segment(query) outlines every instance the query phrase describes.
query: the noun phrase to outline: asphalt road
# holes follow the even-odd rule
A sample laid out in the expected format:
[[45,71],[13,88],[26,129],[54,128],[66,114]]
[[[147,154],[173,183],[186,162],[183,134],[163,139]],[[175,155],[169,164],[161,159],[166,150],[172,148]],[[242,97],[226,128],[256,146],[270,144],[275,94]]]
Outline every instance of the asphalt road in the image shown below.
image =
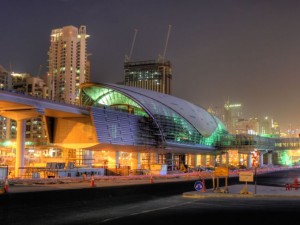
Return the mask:
[[[189,180],[185,181],[135,185],[64,190],[46,191],[8,194],[0,196],[0,224],[11,225],[24,224],[32,225],[89,224],[152,224],[156,223],[163,224],[240,224],[280,224],[293,223],[298,220],[298,215],[300,211],[300,200],[289,198],[264,198],[240,199],[220,198],[192,199],[183,197],[181,193],[194,190],[194,180]],[[283,171],[261,176],[257,179],[259,184],[273,183],[273,185],[280,185],[288,179],[292,180],[298,175],[299,171]],[[238,178],[233,178],[229,180],[229,185],[238,183]],[[211,188],[211,182],[209,179],[206,183],[207,188]],[[220,185],[224,185],[223,180]]]

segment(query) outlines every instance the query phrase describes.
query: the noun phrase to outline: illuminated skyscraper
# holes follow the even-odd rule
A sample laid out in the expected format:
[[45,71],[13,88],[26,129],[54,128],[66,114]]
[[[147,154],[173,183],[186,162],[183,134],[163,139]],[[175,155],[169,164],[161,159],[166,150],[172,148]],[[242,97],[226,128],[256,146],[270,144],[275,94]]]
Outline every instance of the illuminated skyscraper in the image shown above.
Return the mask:
[[89,67],[87,61],[87,53],[86,49],[87,45],[86,40],[89,36],[86,32],[86,27],[82,25],[79,29],[73,26],[65,26],[65,27],[52,30],[50,37],[49,59],[48,84],[50,91],[50,99],[58,101],[62,101],[67,103],[76,104],[78,103],[79,93],[79,84],[89,81],[89,72],[85,71]]
[[240,104],[233,104],[228,101],[227,101],[224,106],[224,122],[226,125],[230,133],[235,134],[237,133],[236,128],[238,123],[241,118],[242,120],[242,105]]
[[171,94],[171,90],[172,72],[171,65],[170,61],[161,61],[149,60],[151,61],[128,62],[124,62],[124,72],[125,76],[124,85],[129,86],[142,88],[163,93],[167,94]]

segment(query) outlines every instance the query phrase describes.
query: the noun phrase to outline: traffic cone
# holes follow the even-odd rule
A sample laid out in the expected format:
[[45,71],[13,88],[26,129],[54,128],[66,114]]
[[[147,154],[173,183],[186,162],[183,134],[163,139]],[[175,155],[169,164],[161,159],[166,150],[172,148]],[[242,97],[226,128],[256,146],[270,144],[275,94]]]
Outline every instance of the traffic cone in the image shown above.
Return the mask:
[[7,178],[6,177],[4,185],[4,189],[5,193],[8,193],[9,191],[9,183]]
[[204,192],[206,191],[205,182],[205,180],[203,178],[202,181],[203,187],[201,191]]
[[95,187],[95,182],[93,177],[92,177],[90,185],[91,187]]
[[153,178],[151,173],[150,178],[150,183],[153,183]]

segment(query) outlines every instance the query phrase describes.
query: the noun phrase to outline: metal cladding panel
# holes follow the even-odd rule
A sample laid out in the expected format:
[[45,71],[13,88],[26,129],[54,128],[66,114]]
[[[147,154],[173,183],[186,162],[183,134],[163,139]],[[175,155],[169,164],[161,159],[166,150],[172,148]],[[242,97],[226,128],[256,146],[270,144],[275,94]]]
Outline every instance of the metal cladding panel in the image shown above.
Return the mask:
[[157,145],[155,138],[153,135],[146,137],[145,136],[143,128],[144,128],[142,121],[142,117],[126,113],[116,111],[107,109],[103,109],[92,107],[91,110],[98,140],[101,143],[115,144],[122,145],[138,145],[142,146],[146,143],[152,145]]
[[182,99],[169,95],[161,93],[139,88],[125,86],[112,84],[106,84],[129,95],[143,103],[146,108],[154,114],[157,114],[152,110],[156,110],[154,101],[171,109],[177,113],[194,126],[203,136],[208,137],[214,132],[217,127],[217,123],[212,115],[202,108]]

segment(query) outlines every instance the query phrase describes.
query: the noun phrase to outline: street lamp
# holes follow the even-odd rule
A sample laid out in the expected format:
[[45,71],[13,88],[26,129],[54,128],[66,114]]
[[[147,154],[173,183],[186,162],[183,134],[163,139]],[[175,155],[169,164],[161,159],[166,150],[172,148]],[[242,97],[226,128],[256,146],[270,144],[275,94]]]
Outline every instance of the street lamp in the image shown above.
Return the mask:
[[252,167],[256,168],[255,169],[254,178],[255,176],[255,193],[256,195],[256,191],[257,175],[257,168],[259,165],[258,161],[259,153],[257,150],[258,149],[253,149],[255,150],[251,152],[252,154]]

